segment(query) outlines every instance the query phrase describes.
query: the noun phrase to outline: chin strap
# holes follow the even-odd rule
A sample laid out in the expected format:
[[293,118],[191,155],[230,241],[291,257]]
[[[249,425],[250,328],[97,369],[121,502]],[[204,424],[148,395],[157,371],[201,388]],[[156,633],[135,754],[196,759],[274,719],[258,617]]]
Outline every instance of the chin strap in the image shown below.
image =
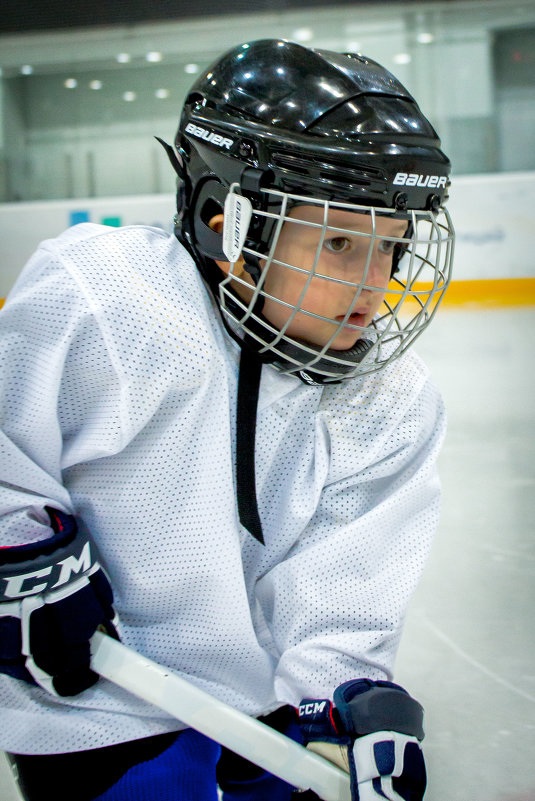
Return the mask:
[[262,363],[257,354],[248,348],[242,346],[239,371],[238,394],[236,422],[236,477],[238,510],[240,522],[260,543],[265,544],[257,504],[255,474],[255,441],[257,409]]

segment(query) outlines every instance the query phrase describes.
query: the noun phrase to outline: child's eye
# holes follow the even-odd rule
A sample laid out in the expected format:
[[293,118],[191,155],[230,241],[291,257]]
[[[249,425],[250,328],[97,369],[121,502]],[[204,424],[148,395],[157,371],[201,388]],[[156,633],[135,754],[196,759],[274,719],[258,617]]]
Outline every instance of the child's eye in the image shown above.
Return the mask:
[[392,241],[381,240],[378,246],[378,249],[381,253],[389,255],[393,253],[394,247],[396,243]]
[[335,237],[325,240],[324,245],[327,249],[334,253],[340,253],[346,250],[350,245],[350,240],[346,237],[339,236],[341,237]]

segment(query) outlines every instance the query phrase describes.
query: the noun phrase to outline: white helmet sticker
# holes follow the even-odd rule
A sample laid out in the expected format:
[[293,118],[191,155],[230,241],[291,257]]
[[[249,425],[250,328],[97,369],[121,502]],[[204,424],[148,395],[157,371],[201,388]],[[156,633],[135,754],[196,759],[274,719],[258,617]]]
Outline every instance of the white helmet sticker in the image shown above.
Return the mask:
[[236,194],[231,190],[226,198],[224,208],[223,245],[223,250],[229,262],[234,263],[239,259],[246,237],[253,210],[251,202],[246,197]]

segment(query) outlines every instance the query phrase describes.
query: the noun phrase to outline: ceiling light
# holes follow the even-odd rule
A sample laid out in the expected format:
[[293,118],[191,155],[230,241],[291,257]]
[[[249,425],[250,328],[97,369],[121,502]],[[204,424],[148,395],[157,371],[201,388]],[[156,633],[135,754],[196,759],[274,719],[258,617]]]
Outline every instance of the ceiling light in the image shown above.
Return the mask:
[[401,52],[394,55],[393,60],[395,64],[401,65],[410,63],[412,59],[410,54],[405,52]]
[[89,84],[89,88],[93,90],[97,90],[101,89],[103,85],[101,80],[91,80]]
[[161,99],[166,99],[169,97],[170,93],[169,89],[164,88],[160,88],[155,91],[155,94],[156,98]]
[[423,44],[429,44],[433,42],[435,37],[432,33],[428,32],[421,32],[417,34],[417,39],[418,43]]
[[151,51],[146,54],[146,60],[149,62],[153,62],[153,63],[161,61],[163,57],[161,52],[155,51]]
[[30,65],[22,65],[20,69],[20,72],[25,75],[29,75],[33,73],[33,67]]
[[129,63],[131,59],[131,58],[130,54],[124,52],[122,53],[117,54],[116,58],[117,62],[122,63]]
[[72,89],[76,88],[78,83],[76,79],[74,78],[69,78],[64,81],[64,84],[65,88]]
[[313,40],[314,33],[312,29],[307,27],[302,27],[293,31],[292,36],[295,41],[303,42],[307,42]]
[[134,101],[136,98],[136,93],[133,91],[125,91],[122,96],[124,101],[130,102]]
[[194,63],[190,63],[185,65],[184,69],[186,73],[190,74],[194,74],[198,72],[200,67],[196,64]]

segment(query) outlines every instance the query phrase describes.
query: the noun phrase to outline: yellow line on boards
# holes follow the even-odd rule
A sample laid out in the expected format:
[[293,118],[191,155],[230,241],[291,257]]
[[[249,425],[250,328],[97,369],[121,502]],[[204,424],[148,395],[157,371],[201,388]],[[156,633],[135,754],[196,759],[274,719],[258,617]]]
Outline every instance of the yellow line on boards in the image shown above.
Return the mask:
[[521,306],[535,305],[535,278],[511,278],[503,279],[460,280],[452,282],[446,292],[444,299],[444,305],[474,305],[488,307]]
[[[451,282],[442,299],[442,307],[448,306],[482,308],[493,308],[517,306],[535,306],[535,278],[509,278],[501,279],[459,280]],[[417,283],[412,287],[413,291],[425,293],[430,291],[433,286],[427,283]],[[415,303],[409,297],[404,303]],[[425,301],[425,294],[420,298]]]
[[[495,307],[528,306],[535,306],[535,278],[507,278],[499,279],[460,280],[451,282],[443,298],[442,306],[466,306],[490,308]],[[432,285],[416,283],[412,290],[424,292],[429,291]],[[0,309],[4,303],[4,299],[0,297]],[[407,298],[406,303],[411,301]]]
[[[442,307],[460,307],[480,309],[526,306],[535,306],[535,278],[510,278],[502,279],[460,280],[451,282],[447,290],[442,296]],[[432,287],[431,283],[416,282],[410,289],[422,304],[428,301]],[[406,309],[411,312],[419,307],[418,301],[409,295],[403,302],[402,309]],[[396,293],[389,294],[385,297],[391,306],[395,305],[400,296]],[[441,294],[437,294],[430,304],[430,308],[434,307]]]

